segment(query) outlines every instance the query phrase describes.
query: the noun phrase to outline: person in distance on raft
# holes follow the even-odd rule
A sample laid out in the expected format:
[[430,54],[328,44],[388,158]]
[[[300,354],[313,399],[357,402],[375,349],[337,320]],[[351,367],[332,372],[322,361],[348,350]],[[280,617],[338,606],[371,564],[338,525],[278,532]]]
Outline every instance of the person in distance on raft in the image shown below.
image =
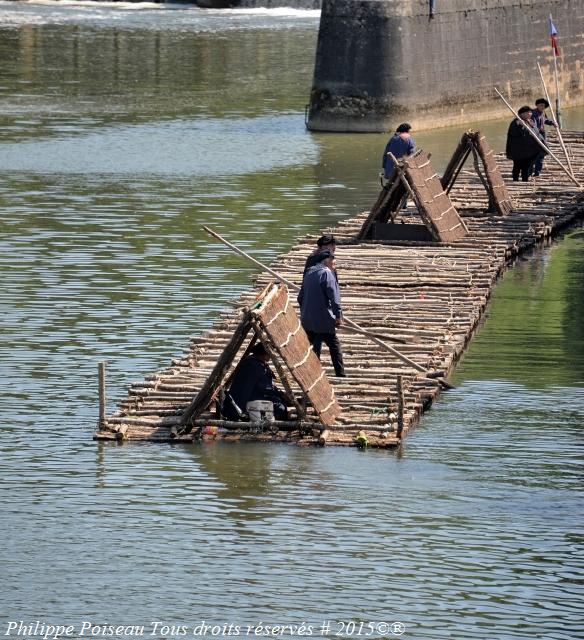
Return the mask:
[[[386,182],[391,175],[394,168],[394,163],[387,153],[391,153],[397,159],[413,154],[415,151],[415,144],[410,132],[412,126],[408,123],[402,123],[397,128],[395,132],[386,145],[382,160],[383,177]],[[407,209],[407,194],[403,199],[402,208]],[[382,180],[382,185],[386,184]]]
[[[548,119],[545,110],[550,106],[548,101],[543,98],[538,98],[535,103],[535,109],[532,113],[532,118],[535,124],[535,126],[543,142],[546,143],[546,132],[545,125],[557,126],[553,120]],[[534,163],[532,175],[539,176],[543,167],[543,161],[546,155],[541,149]]]
[[248,402],[256,400],[264,400],[271,401],[274,406],[274,419],[279,420],[287,420],[287,400],[284,394],[275,386],[273,374],[268,365],[269,355],[260,341],[251,349],[251,354],[242,360],[237,368],[229,389],[227,393],[221,410],[222,414],[226,419],[236,421],[240,420]]
[[[518,119],[514,119],[510,124],[508,129],[506,147],[506,158],[513,160],[512,177],[513,181],[518,181],[520,174],[522,181],[527,182],[534,164],[542,149],[534,137]],[[532,109],[528,106],[524,106],[519,109],[518,113],[519,117],[527,126],[532,128],[534,133],[537,135],[535,124],[532,118]]]
[[382,163],[383,175],[386,180],[390,177],[394,167],[394,162],[387,154],[391,152],[397,159],[415,153],[415,143],[410,133],[412,126],[408,123],[402,123],[397,128],[395,132],[387,143],[383,154]]
[[[305,275],[308,269],[316,265],[319,262],[318,255],[324,251],[330,251],[331,254],[334,254],[336,247],[336,241],[333,235],[326,234],[317,239],[317,245],[313,252],[308,256],[305,263],[303,275]],[[339,281],[335,270],[335,278]]]
[[316,255],[316,264],[306,271],[298,297],[301,313],[301,322],[316,355],[320,359],[321,351],[323,342],[328,346],[333,366],[337,377],[346,377],[345,373],[341,346],[335,330],[342,325],[342,313],[339,286],[334,274],[335,262],[334,254],[327,250]]

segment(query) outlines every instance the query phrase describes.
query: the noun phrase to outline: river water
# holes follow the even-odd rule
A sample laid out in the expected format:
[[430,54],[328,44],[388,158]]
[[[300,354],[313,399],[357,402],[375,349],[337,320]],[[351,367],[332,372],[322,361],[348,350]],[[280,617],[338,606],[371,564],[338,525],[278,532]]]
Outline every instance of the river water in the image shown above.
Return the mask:
[[[218,444],[183,446],[95,444],[91,438],[97,417],[97,361],[107,360],[110,413],[129,383],[168,365],[249,283],[253,270],[201,232],[206,223],[268,263],[306,233],[313,233],[369,207],[376,197],[378,166],[386,135],[309,134],[304,127],[318,25],[318,13],[288,10],[207,12],[183,6],[0,2],[0,226],[2,414],[0,496],[2,518],[0,634],[16,638],[19,624],[73,625],[69,637],[111,637],[106,629],[82,625],[145,625],[145,631],[126,629],[126,637],[198,637],[208,623],[207,637],[257,637],[274,625],[302,625],[301,629],[272,632],[287,637],[397,637],[405,624],[403,637],[415,639],[582,638],[582,425],[584,413],[584,231],[573,229],[551,246],[518,261],[497,287],[485,323],[456,372],[456,390],[446,393],[398,452]],[[459,129],[415,134],[441,169],[460,135]],[[507,121],[484,124],[493,146],[501,149]],[[584,130],[584,109],[565,111],[566,126]],[[20,638],[48,635],[39,627],[19,632]],[[175,625],[175,629],[152,628],[153,622]]]

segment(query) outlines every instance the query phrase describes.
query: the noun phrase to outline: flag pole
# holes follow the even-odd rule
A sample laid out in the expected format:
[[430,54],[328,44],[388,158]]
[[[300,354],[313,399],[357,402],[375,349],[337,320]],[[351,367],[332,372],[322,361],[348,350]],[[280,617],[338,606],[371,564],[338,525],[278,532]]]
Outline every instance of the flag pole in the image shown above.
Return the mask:
[[551,150],[543,143],[534,129],[523,120],[521,119],[519,115],[499,91],[495,86],[495,91],[514,115],[518,121],[528,132],[545,152],[550,155],[571,180],[573,182],[577,185],[581,191],[583,188],[576,178],[570,174],[568,170]]
[[554,51],[554,68],[556,91],[556,114],[558,127],[561,128],[561,112],[560,95],[558,74],[557,57]]
[[566,146],[564,142],[560,126],[558,121],[557,116],[554,112],[553,108],[544,78],[541,67],[538,60],[537,64],[543,88],[547,102],[550,106],[552,118],[557,124],[556,131],[559,141],[565,156],[567,162],[568,168],[573,177],[575,177],[574,171],[571,162]]
[[559,81],[557,61],[559,54],[559,50],[557,44],[557,31],[553,21],[551,12],[549,15],[549,26],[553,57],[554,61],[554,73],[556,89],[556,114],[558,127],[561,128],[561,107],[560,98]]

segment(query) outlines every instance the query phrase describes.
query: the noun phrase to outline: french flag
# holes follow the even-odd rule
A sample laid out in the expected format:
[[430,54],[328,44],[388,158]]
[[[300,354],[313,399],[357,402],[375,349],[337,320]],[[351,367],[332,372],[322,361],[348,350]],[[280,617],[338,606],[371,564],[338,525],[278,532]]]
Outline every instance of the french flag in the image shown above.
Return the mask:
[[557,38],[557,31],[552,19],[552,15],[550,13],[549,20],[549,26],[551,42],[552,48],[556,57],[560,57],[560,52],[558,47]]

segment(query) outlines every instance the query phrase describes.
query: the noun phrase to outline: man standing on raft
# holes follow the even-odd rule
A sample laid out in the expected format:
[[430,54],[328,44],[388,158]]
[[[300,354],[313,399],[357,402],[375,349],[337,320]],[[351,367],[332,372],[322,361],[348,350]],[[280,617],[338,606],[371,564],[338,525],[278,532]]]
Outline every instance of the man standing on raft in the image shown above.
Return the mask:
[[408,123],[402,123],[397,127],[396,131],[389,140],[385,148],[382,160],[383,175],[385,179],[389,178],[394,167],[394,161],[387,155],[390,153],[398,159],[405,156],[415,153],[415,143],[410,133],[412,126]]
[[307,335],[315,353],[320,358],[323,341],[328,346],[333,366],[337,377],[346,377],[345,373],[341,346],[335,330],[342,324],[342,313],[339,286],[334,273],[335,267],[335,259],[334,254],[327,250],[315,255],[316,264],[306,271],[298,297],[298,302],[301,309],[301,323]]
[[513,160],[512,181],[518,181],[520,175],[523,182],[528,182],[533,166],[541,151],[541,148],[534,136],[525,128],[530,127],[536,132],[535,124],[532,118],[532,109],[528,106],[523,106],[518,111],[519,117],[524,124],[515,119],[510,123],[507,135],[506,152],[506,158]]

